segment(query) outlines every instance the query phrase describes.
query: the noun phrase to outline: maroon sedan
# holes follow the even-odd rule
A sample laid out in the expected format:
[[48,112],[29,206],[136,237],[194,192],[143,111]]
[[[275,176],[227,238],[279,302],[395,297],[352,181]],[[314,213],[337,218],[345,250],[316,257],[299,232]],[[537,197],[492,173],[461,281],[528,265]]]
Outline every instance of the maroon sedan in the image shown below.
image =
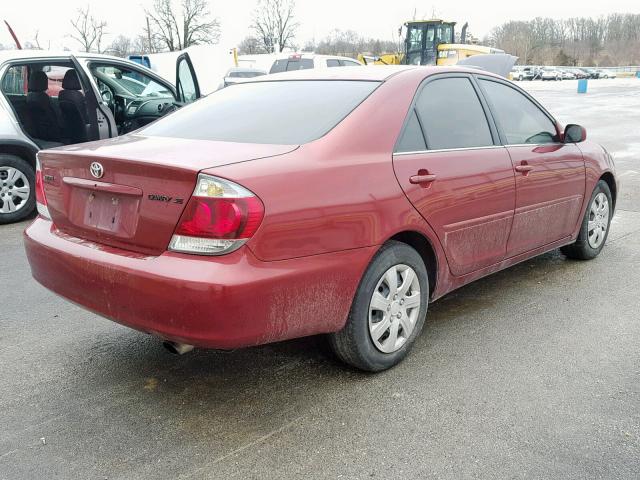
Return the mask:
[[361,369],[379,372],[399,362],[409,351],[424,324],[428,303],[467,283],[558,247],[570,258],[589,259],[599,254],[605,243],[618,192],[611,156],[599,145],[586,141],[585,129],[576,125],[560,126],[542,106],[514,84],[479,70],[436,67],[371,67],[305,71],[266,77],[227,88],[123,137],[40,152],[37,176],[38,217],[25,233],[26,249],[34,277],[48,289],[104,317],[162,338],[168,347],[180,353],[196,347],[229,349],[325,333],[339,358]]

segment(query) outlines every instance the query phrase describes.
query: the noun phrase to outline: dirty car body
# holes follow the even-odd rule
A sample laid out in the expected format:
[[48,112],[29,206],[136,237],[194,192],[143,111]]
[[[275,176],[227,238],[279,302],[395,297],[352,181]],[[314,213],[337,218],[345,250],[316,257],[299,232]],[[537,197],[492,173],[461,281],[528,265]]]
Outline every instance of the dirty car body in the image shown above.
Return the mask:
[[[224,89],[139,131],[115,139],[39,152],[42,195],[46,209],[25,232],[25,243],[34,278],[54,292],[106,318],[165,339],[201,347],[229,349],[342,330],[364,273],[384,244],[393,241],[405,243],[420,254],[429,274],[428,301],[433,301],[460,286],[544,252],[576,241],[592,190],[602,178],[617,192],[611,158],[602,147],[588,141],[573,143],[564,138],[563,128],[532,98],[510,82],[475,69],[423,67],[375,67],[364,69],[311,70],[260,78]],[[501,94],[517,96],[535,116],[546,119],[551,130],[518,141],[519,131],[512,132],[512,111],[500,112]],[[237,128],[231,119],[226,127],[208,129],[218,115],[244,108],[247,102],[257,118],[265,112],[270,129],[257,122]],[[226,230],[208,230],[199,222],[211,209],[232,225]],[[229,199],[210,203],[200,195],[224,195],[229,187]],[[334,111],[325,119],[304,121],[327,110]],[[92,174],[92,163],[101,165],[100,178]],[[241,99],[255,95],[263,104]]]

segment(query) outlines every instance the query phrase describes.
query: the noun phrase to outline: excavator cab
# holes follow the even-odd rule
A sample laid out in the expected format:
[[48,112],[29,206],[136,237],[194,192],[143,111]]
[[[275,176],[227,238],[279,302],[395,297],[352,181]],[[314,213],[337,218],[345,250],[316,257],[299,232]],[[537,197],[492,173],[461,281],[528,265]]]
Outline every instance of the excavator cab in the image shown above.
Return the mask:
[[404,64],[413,65],[436,65],[438,57],[438,44],[451,44],[455,43],[454,28],[456,22],[448,22],[441,20],[431,19],[433,20],[414,21],[406,22],[404,25],[406,29]]

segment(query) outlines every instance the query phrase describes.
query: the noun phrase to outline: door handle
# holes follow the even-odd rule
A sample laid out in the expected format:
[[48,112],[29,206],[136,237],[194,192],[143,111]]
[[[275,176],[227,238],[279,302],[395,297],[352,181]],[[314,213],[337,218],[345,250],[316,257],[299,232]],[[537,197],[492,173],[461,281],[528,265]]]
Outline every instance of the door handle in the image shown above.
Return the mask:
[[518,165],[516,166],[515,167],[515,171],[525,174],[529,173],[530,171],[534,170],[534,167],[530,165]]
[[410,177],[409,182],[412,184],[423,184],[430,183],[436,180],[436,175],[434,174],[418,174],[420,175],[415,175]]

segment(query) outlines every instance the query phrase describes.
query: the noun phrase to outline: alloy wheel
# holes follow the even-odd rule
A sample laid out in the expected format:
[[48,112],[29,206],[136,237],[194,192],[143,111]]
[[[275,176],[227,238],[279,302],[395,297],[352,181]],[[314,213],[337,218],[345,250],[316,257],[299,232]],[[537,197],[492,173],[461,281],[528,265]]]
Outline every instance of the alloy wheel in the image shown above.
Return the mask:
[[21,210],[27,204],[31,189],[28,179],[25,173],[14,167],[0,167],[0,214],[12,213]]
[[610,213],[609,204],[607,197],[604,193],[600,192],[594,198],[590,207],[587,231],[588,231],[588,241],[591,248],[595,249],[599,248],[605,239],[607,230],[609,226],[609,217]]
[[415,327],[420,311],[421,296],[419,280],[415,271],[407,265],[399,264],[391,267],[382,275],[377,284],[370,301],[369,312],[369,333],[376,348],[383,353],[392,353],[398,351],[409,339]]

